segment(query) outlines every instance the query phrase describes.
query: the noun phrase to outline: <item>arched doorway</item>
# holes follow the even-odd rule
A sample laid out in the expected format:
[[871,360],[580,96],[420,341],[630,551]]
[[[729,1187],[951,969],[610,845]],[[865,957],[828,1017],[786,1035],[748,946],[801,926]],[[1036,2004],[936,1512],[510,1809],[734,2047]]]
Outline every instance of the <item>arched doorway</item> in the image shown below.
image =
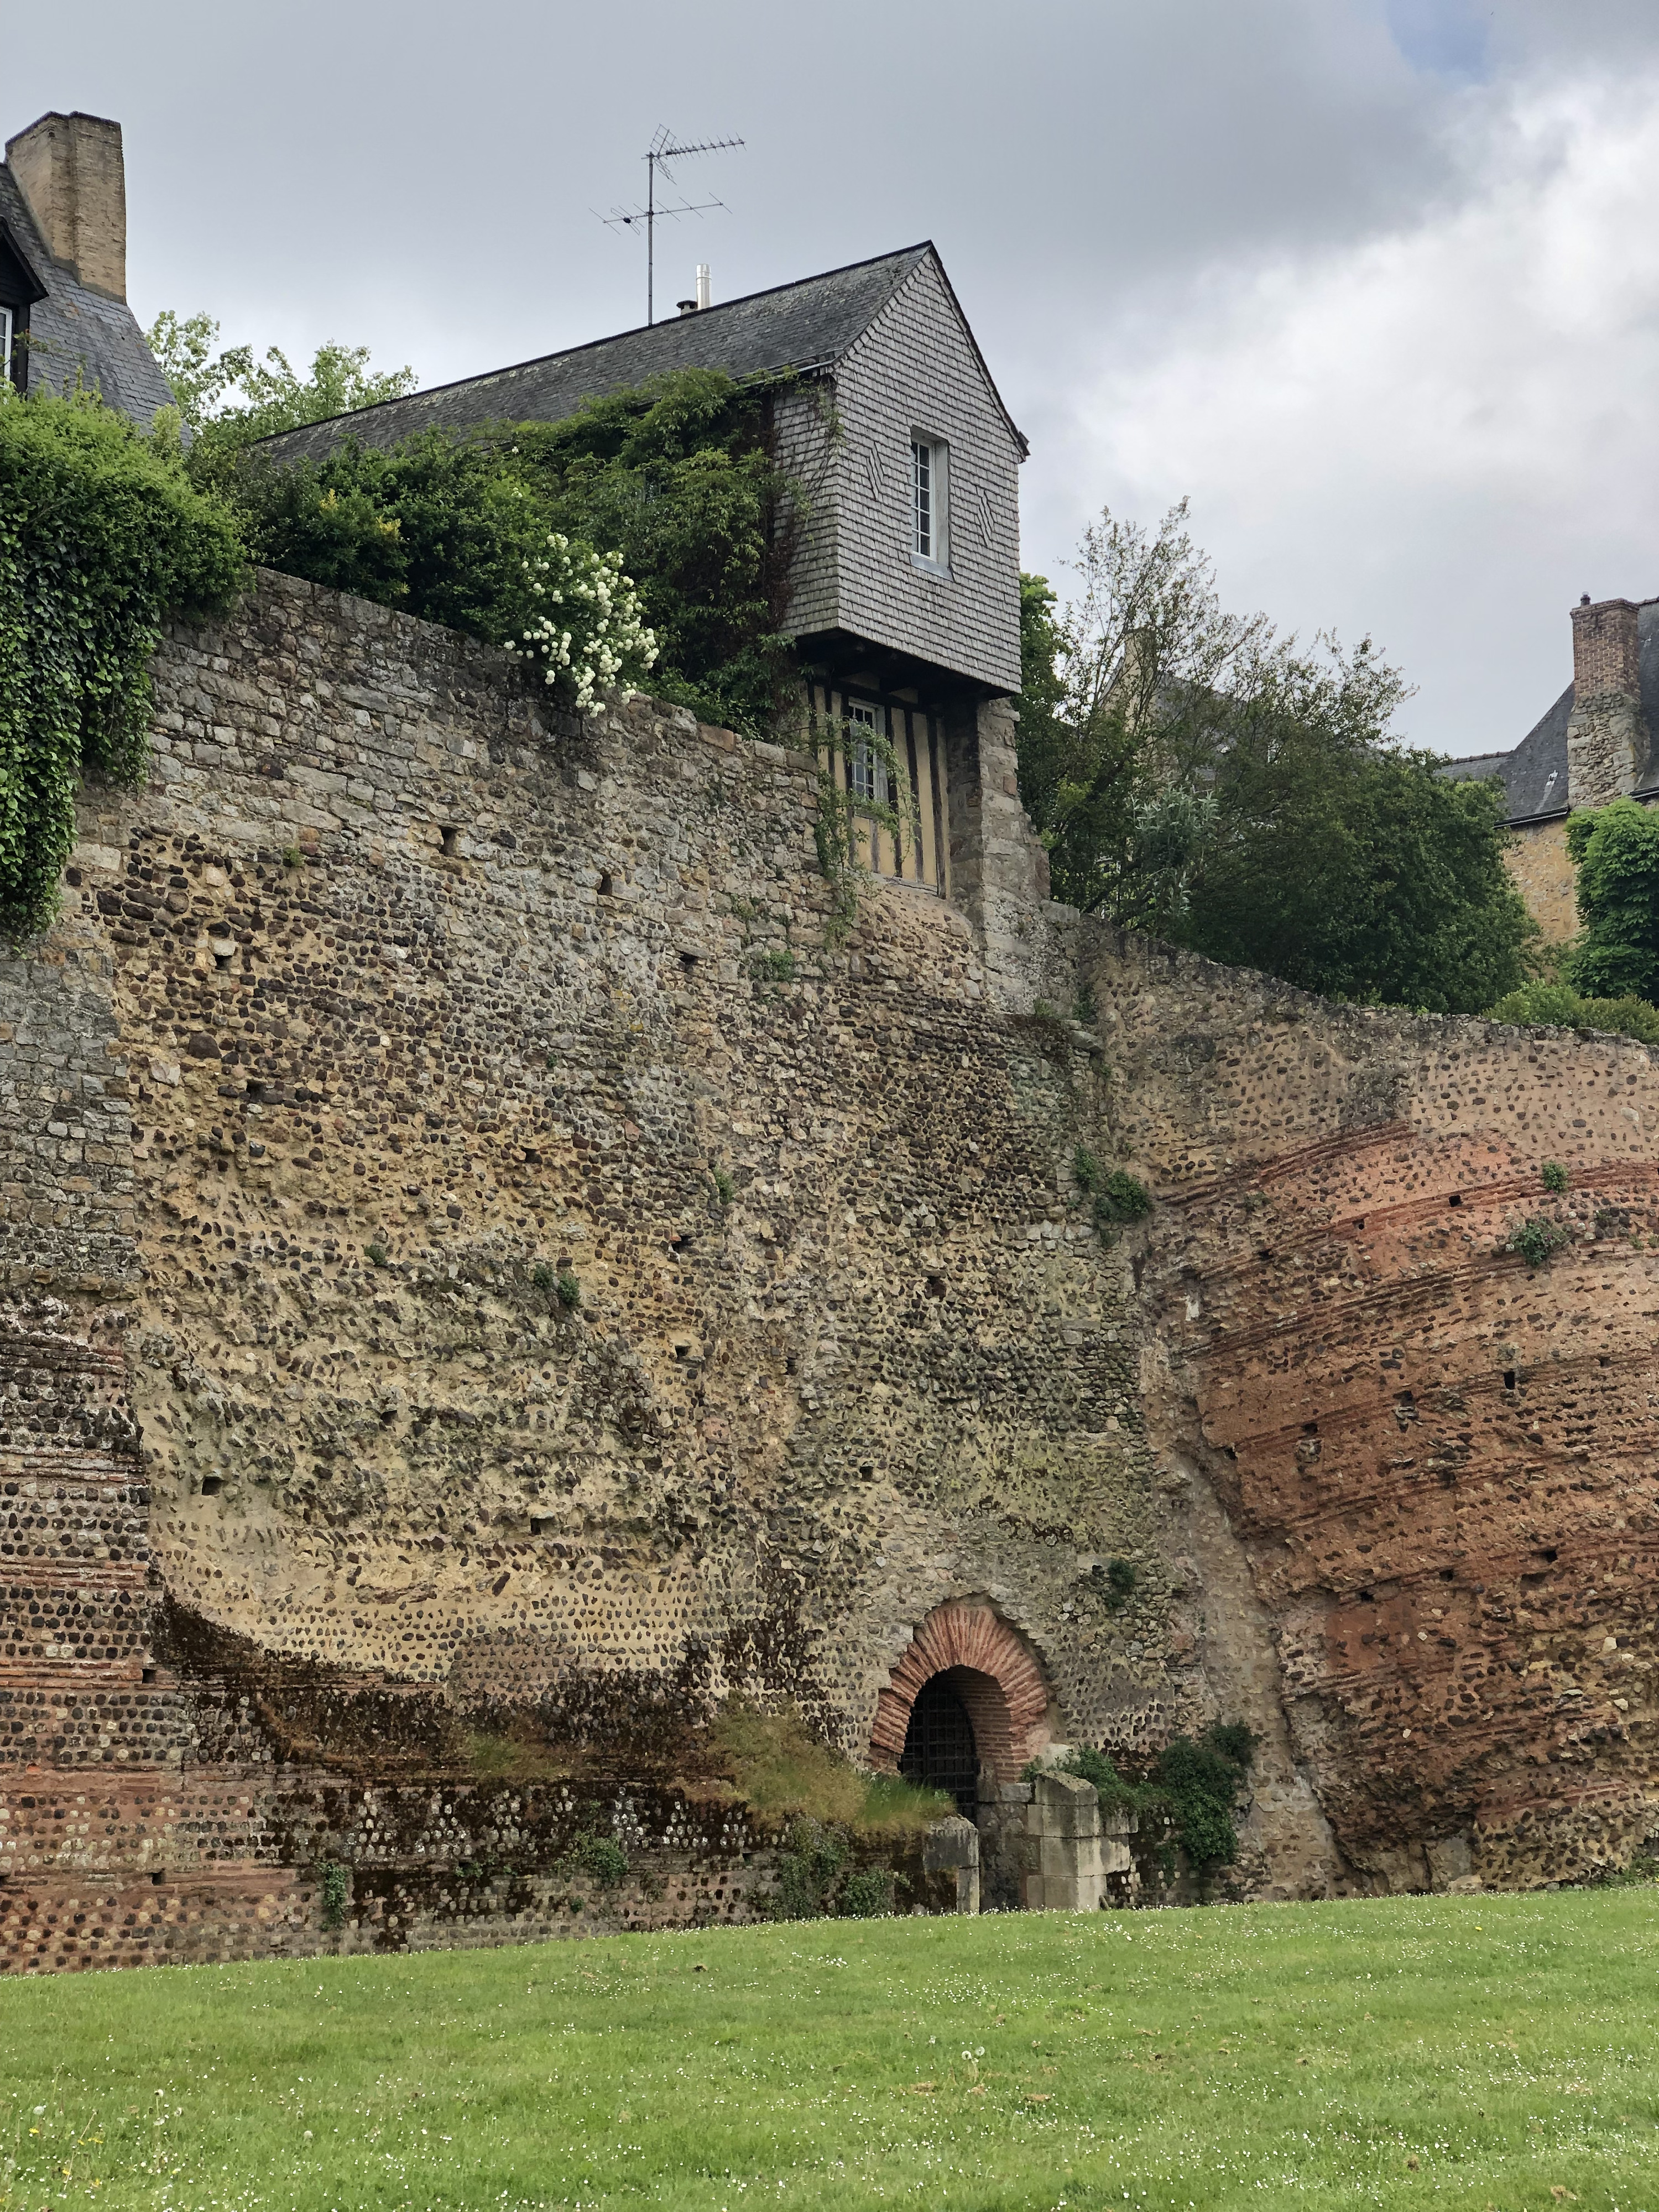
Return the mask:
[[[965,1720],[976,1768],[988,1768],[998,1783],[1013,1783],[1028,1760],[1049,1740],[1048,1690],[1040,1666],[1024,1640],[984,1601],[951,1601],[925,1617],[879,1696],[870,1752],[872,1766],[888,1771],[917,1769],[926,1756],[934,1759],[939,1787],[948,1789],[969,1819],[975,1815],[965,1784],[944,1779],[946,1753],[959,1770],[965,1751],[960,1712]],[[913,1741],[911,1724],[920,1705],[922,1709]]]

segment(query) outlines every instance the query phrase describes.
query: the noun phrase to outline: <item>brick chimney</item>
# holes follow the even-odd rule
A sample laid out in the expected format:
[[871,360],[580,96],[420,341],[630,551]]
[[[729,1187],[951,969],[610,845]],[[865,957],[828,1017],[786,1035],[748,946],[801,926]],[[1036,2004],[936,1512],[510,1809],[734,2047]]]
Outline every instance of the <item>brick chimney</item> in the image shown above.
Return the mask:
[[1587,597],[1572,611],[1574,659],[1574,703],[1567,730],[1568,799],[1573,807],[1600,806],[1633,791],[1648,750],[1640,696],[1637,605],[1623,598],[1592,604]]
[[6,159],[54,258],[70,265],[82,285],[125,301],[126,218],[121,128],[117,122],[78,112],[46,114],[6,143]]

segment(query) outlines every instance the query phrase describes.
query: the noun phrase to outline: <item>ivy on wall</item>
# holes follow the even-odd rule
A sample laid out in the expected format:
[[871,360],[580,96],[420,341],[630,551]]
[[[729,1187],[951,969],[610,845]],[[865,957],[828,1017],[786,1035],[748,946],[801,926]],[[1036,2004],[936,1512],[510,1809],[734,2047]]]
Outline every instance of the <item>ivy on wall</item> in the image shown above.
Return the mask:
[[15,943],[41,931],[55,914],[61,872],[75,842],[76,785],[88,769],[129,787],[143,776],[149,696],[148,664],[168,615],[204,615],[228,606],[245,569],[234,519],[189,483],[177,453],[85,394],[0,398],[0,935]]

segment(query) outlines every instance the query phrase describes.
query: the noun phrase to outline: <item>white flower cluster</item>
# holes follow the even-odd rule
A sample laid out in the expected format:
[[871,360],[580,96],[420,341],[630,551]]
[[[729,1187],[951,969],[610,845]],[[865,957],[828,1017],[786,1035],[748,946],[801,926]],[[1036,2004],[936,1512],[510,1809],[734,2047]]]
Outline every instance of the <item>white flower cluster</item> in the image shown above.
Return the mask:
[[519,658],[540,663],[549,686],[568,676],[578,710],[599,715],[605,712],[599,693],[646,674],[659,654],[656,637],[641,619],[641,602],[630,579],[622,573],[620,555],[600,552],[557,532],[548,538],[549,556],[526,564],[532,595],[549,603],[509,648]]

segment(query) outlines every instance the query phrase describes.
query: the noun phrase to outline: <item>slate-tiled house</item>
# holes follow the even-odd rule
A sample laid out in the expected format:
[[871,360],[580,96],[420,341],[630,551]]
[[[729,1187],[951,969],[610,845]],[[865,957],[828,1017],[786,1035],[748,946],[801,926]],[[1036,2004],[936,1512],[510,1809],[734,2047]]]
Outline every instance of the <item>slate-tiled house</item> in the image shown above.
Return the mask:
[[116,122],[81,113],[49,113],[9,141],[0,172],[0,355],[4,374],[19,390],[63,390],[84,383],[145,427],[173,398],[125,299],[125,197],[121,130]]
[[1573,873],[1564,836],[1568,813],[1627,795],[1650,805],[1659,799],[1659,599],[1590,602],[1587,595],[1572,611],[1573,680],[1514,750],[1452,760],[1443,772],[1451,778],[1497,778],[1504,787],[1508,823],[1519,839],[1510,861],[1530,908],[1550,939],[1564,939],[1577,929]]
[[797,558],[787,629],[796,641],[820,712],[884,730],[908,768],[920,803],[920,833],[902,850],[878,836],[873,854],[884,872],[943,890],[949,883],[947,725],[1019,687],[1018,471],[1027,448],[996,388],[933,246],[929,242],[550,356],[391,401],[269,441],[276,458],[320,457],[343,434],[380,446],[432,427],[463,432],[493,422],[562,419],[587,398],[635,386],[653,374],[690,367],[716,368],[741,379],[793,378],[778,397],[780,449],[814,488],[811,515]]

